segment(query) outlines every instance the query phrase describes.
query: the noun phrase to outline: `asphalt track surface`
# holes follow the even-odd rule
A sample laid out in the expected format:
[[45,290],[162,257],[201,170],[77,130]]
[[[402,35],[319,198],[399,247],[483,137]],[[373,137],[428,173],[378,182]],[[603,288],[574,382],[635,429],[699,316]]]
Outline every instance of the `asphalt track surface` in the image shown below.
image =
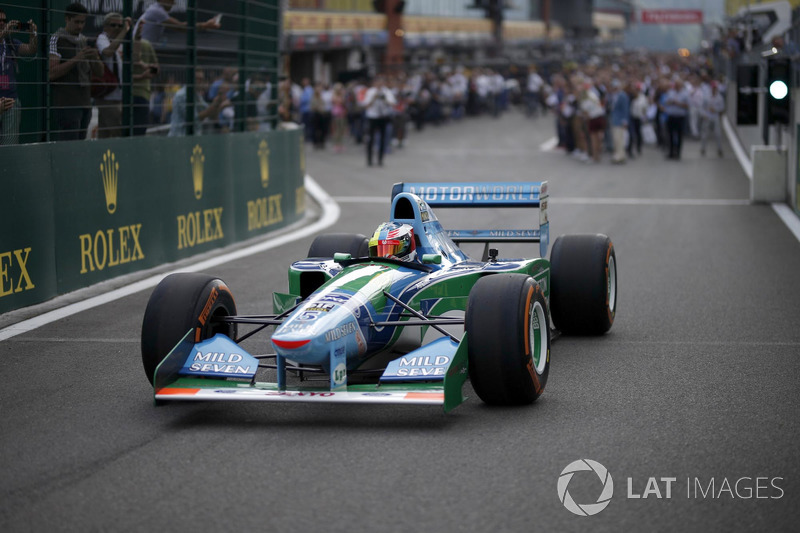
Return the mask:
[[[181,403],[156,408],[140,362],[139,335],[148,289],[0,342],[0,445],[0,531],[476,531],[796,531],[800,492],[800,244],[768,205],[747,205],[749,182],[727,146],[725,158],[700,157],[697,143],[687,142],[682,162],[665,161],[653,147],[646,147],[644,156],[623,166],[582,164],[557,152],[538,149],[553,134],[551,118],[529,120],[513,112],[498,119],[484,118],[413,134],[407,147],[387,156],[385,167],[366,168],[363,149],[350,146],[345,154],[308,150],[307,170],[342,207],[335,231],[368,233],[388,216],[390,186],[394,181],[549,180],[551,234],[606,232],[615,243],[619,272],[618,312],[611,333],[599,338],[560,338],[554,343],[547,391],[534,405],[521,408],[488,408],[465,386],[469,401],[446,415],[436,407],[245,403]],[[218,266],[212,271],[230,285],[242,314],[271,312],[271,291],[285,291],[288,262],[304,257],[312,237],[304,237],[267,251]],[[604,464],[614,481],[613,499],[601,513],[583,518],[572,514],[561,504],[556,486],[563,469],[580,458]],[[517,227],[519,211],[439,211],[445,225],[468,227]],[[567,487],[576,503],[595,503],[603,485],[592,472],[576,473]],[[500,249],[501,256],[535,255],[536,247]]]

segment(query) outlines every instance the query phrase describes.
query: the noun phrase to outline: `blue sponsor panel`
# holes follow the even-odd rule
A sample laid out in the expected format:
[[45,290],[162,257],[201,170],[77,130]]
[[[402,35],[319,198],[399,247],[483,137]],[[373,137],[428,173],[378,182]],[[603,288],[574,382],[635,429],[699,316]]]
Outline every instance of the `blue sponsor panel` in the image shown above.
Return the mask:
[[547,181],[541,182],[486,182],[464,183],[398,183],[393,187],[392,198],[402,192],[407,192],[417,195],[433,207],[522,207],[527,206],[538,207],[541,200],[548,196]]
[[442,337],[424,346],[390,362],[380,379],[381,382],[415,381],[428,381],[443,380],[459,345],[448,337]]
[[178,374],[185,376],[252,379],[258,368],[258,360],[226,336],[221,334],[217,334],[211,338],[194,345]]

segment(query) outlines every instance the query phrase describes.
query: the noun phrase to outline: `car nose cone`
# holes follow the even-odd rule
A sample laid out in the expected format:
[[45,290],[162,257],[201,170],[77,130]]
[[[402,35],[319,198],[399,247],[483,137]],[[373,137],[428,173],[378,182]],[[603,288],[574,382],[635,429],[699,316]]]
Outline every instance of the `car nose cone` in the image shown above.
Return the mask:
[[343,306],[324,308],[312,302],[296,310],[275,332],[272,337],[272,343],[278,355],[305,364],[324,364],[329,361],[331,349],[345,349],[346,354],[357,354],[363,352],[365,344],[359,325],[352,313]]

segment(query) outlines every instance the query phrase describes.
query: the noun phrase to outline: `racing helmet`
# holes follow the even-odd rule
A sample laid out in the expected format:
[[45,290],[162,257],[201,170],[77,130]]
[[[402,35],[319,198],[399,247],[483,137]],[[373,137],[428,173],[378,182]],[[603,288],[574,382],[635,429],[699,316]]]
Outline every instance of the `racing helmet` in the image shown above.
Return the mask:
[[403,224],[395,222],[385,222],[380,224],[369,241],[369,257],[392,258],[407,262],[415,260],[417,255],[413,227],[408,224]]

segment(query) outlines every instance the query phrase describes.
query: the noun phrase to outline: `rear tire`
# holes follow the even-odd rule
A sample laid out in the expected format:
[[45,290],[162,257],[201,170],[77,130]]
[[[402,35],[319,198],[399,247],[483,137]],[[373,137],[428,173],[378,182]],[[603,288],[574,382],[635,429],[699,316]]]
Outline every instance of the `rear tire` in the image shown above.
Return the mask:
[[617,274],[615,253],[613,243],[606,235],[598,234],[585,235],[567,235],[558,237],[553,245],[551,253],[551,288],[550,299],[552,316],[555,327],[565,334],[582,335],[601,335],[610,329],[614,322],[617,300]]
[[476,393],[485,403],[493,405],[519,405],[530,404],[540,396],[544,390],[549,372],[550,348],[550,332],[547,302],[542,290],[532,278],[523,274],[494,274],[479,279],[470,292],[465,319],[465,329],[467,336],[470,380]]
[[309,258],[324,258],[328,259],[333,258],[334,253],[348,253],[354,258],[367,257],[369,253],[368,241],[367,237],[361,234],[357,234],[336,233],[334,234],[325,234],[316,237],[309,248],[308,255]]
[[222,280],[205,274],[195,273],[177,273],[165,277],[155,288],[149,299],[142,324],[141,343],[142,361],[147,379],[153,384],[154,374],[157,367],[167,354],[172,350],[190,329],[194,329],[194,343],[209,338],[220,332],[232,339],[236,338],[237,329],[236,324],[214,323],[209,318],[216,316],[229,316],[236,315],[236,307],[233,295]]

